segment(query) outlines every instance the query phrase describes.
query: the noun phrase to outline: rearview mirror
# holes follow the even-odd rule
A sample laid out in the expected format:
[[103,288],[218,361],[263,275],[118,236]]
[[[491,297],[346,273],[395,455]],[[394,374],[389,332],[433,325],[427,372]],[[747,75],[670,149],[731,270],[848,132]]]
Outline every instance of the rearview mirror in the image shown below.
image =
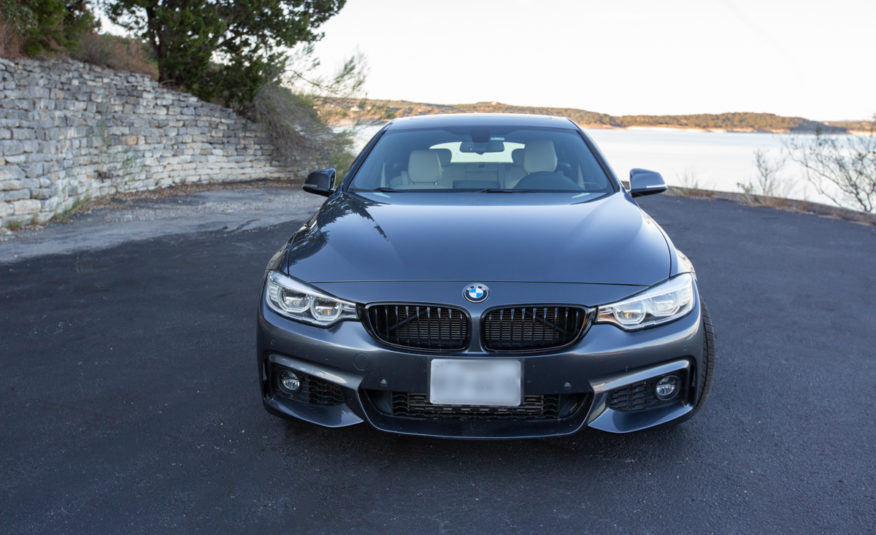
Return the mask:
[[460,146],[460,152],[465,153],[476,153],[478,154],[504,152],[504,142],[497,140],[490,140],[485,142],[467,141],[462,142]]
[[630,170],[630,194],[635,197],[660,193],[666,191],[667,187],[664,180],[660,174],[654,171],[636,168]]
[[307,192],[325,196],[330,196],[333,192],[334,181],[336,173],[333,167],[313,172],[308,175],[302,188]]

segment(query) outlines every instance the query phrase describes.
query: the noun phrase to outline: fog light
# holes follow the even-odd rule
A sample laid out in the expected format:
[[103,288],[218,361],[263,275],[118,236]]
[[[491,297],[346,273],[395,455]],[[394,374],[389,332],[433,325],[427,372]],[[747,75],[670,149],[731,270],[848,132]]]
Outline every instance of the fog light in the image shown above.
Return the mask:
[[290,371],[283,371],[280,376],[280,383],[283,389],[289,393],[294,393],[298,391],[301,385],[301,382],[299,378],[294,372]]
[[677,376],[673,375],[663,376],[656,384],[655,389],[655,394],[657,398],[663,401],[670,400],[677,395],[679,388],[679,381]]

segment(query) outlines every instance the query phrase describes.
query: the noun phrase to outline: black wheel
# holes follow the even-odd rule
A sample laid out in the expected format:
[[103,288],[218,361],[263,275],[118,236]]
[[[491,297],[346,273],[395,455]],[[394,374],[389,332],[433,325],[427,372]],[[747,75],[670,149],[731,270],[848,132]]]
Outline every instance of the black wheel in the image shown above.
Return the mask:
[[695,415],[702,407],[709,393],[713,379],[716,355],[716,348],[714,330],[710,315],[704,303],[701,302],[702,312],[702,320],[704,331],[704,352],[703,365],[699,367],[696,386],[697,396],[693,409],[686,419]]

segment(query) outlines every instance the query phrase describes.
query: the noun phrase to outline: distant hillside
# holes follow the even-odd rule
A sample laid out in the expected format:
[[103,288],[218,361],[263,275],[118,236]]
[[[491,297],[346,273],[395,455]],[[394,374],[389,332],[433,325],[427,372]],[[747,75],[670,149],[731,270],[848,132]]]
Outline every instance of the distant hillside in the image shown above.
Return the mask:
[[874,120],[870,121],[827,121],[826,124],[846,130],[846,131],[864,133],[872,133],[876,132],[876,116],[874,116]]
[[355,99],[317,99],[317,107],[321,117],[331,124],[348,124],[366,122],[382,122],[393,118],[417,115],[456,113],[508,113],[539,114],[568,117],[583,127],[594,128],[655,127],[708,129],[747,132],[814,132],[818,129],[828,133],[844,133],[853,125],[858,129],[859,124],[842,122],[822,123],[799,117],[788,117],[771,114],[743,112],[734,113],[681,115],[631,115],[617,116],[573,108],[562,108],[517,106],[494,102],[484,102],[448,105],[412,102],[400,100]]

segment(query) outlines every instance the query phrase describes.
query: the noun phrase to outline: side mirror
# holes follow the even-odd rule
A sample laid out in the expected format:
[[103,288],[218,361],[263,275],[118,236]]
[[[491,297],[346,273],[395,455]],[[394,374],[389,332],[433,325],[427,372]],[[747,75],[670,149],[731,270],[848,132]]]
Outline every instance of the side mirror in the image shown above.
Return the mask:
[[660,174],[656,172],[648,170],[635,168],[630,170],[630,194],[635,197],[660,193],[666,191],[667,187],[664,180]]
[[329,196],[334,192],[333,188],[336,174],[334,168],[329,168],[310,173],[307,177],[305,182],[302,188],[307,192],[325,196]]

